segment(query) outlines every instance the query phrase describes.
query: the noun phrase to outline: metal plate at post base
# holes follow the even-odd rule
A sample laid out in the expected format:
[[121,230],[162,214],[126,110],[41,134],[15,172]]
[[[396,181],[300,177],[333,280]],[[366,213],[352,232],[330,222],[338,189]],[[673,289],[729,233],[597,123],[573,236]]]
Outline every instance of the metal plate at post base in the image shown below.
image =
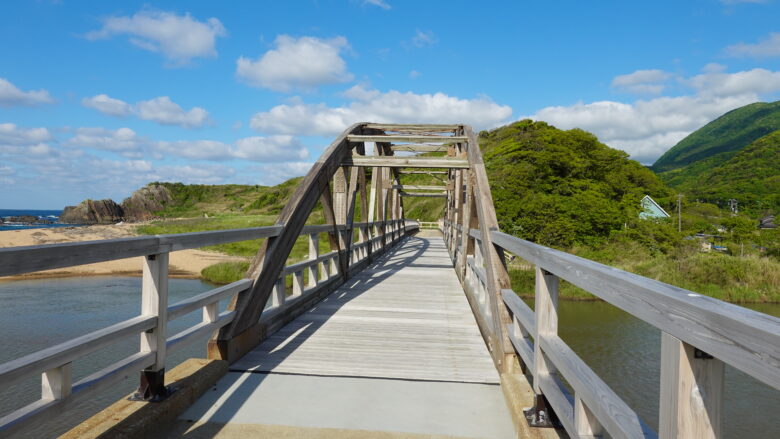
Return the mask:
[[176,390],[173,386],[164,386],[165,376],[165,369],[157,371],[151,371],[145,370],[141,372],[140,379],[140,384],[138,390],[127,399],[131,401],[152,402],[162,402]]
[[530,427],[539,428],[562,428],[562,425],[556,415],[543,395],[536,395],[536,405],[523,410],[524,415]]
[[153,402],[151,403],[161,402],[165,400],[178,389],[173,386],[164,386],[164,392],[157,393],[152,395],[147,399],[143,392],[139,391],[135,392],[135,393],[127,398],[128,401],[145,402]]

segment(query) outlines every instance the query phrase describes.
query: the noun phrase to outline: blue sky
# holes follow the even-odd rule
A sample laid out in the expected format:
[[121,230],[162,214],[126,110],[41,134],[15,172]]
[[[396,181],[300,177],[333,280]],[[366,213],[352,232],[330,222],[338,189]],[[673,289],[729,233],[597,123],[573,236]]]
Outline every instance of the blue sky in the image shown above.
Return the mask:
[[777,1],[702,0],[678,1],[419,2],[392,0],[197,2],[13,1],[4,2],[0,28],[0,208],[58,208],[88,198],[123,198],[142,185],[155,180],[194,183],[273,184],[304,173],[334,136],[352,122],[464,122],[484,130],[530,116],[564,129],[579,127],[595,133],[604,142],[648,165],[686,135],[725,112],[751,102],[777,100],[780,94],[780,7]]

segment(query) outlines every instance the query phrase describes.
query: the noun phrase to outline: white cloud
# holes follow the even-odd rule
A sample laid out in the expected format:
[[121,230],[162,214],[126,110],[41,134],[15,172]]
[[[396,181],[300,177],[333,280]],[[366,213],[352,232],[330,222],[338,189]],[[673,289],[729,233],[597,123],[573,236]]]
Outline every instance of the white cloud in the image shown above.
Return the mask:
[[365,5],[371,5],[379,7],[383,9],[388,10],[392,8],[389,4],[382,0],[364,0],[363,3]]
[[412,37],[411,42],[415,47],[422,47],[431,46],[437,43],[438,41],[433,31],[422,31],[417,29],[414,37]]
[[132,106],[121,100],[112,98],[103,93],[89,98],[83,98],[81,102],[83,106],[95,109],[102,113],[114,116],[121,117],[127,116],[132,110]]
[[251,118],[250,125],[255,130],[266,133],[279,134],[332,136],[341,132],[353,123],[364,121],[392,123],[465,123],[473,125],[477,129],[492,127],[508,120],[512,113],[511,107],[497,104],[488,98],[462,99],[441,93],[427,94],[404,93],[396,91],[382,92],[355,85],[343,94],[353,101],[347,105],[338,107],[330,107],[323,103],[317,104],[296,103],[279,105],[266,112],[257,113]]
[[695,76],[684,82],[696,89],[701,95],[716,96],[731,96],[743,94],[761,94],[774,92],[780,90],[780,71],[771,71],[759,68],[733,73],[726,73],[715,69],[709,66],[709,70],[704,73]]
[[50,141],[52,137],[48,129],[40,127],[27,129],[18,127],[12,123],[2,123],[0,126],[0,145],[23,146],[27,146]]
[[156,144],[156,150],[164,153],[167,155],[173,155],[190,159],[209,160],[226,160],[232,158],[232,152],[230,146],[222,142],[207,140],[200,140],[188,141],[184,140],[171,142],[161,141]]
[[[129,158],[142,158],[146,152],[158,160],[173,156],[194,160],[225,161],[237,159],[258,162],[273,162],[296,161],[308,158],[308,150],[303,147],[298,139],[291,136],[283,135],[264,137],[250,137],[239,139],[233,144],[212,140],[153,141],[139,136],[132,130],[128,128],[113,130],[102,128],[87,127],[77,129],[75,135],[65,142],[67,146],[93,149],[113,152]],[[38,136],[37,140],[33,137],[19,144],[30,145],[45,141],[46,137]],[[4,127],[0,124],[0,133]]]
[[209,117],[208,112],[204,109],[199,107],[195,107],[185,112],[179,105],[175,103],[167,96],[162,96],[146,101],[138,102],[135,107],[138,117],[142,119],[154,121],[164,125],[176,125],[190,128],[203,126],[209,122]]
[[411,70],[409,73],[409,78],[414,79],[415,79],[422,75],[419,71],[415,70]]
[[653,69],[651,70],[638,70],[630,74],[616,76],[611,83],[612,87],[632,93],[641,94],[659,94],[664,90],[666,86],[664,82],[671,78],[672,74],[661,70]]
[[726,47],[724,50],[727,55],[738,57],[748,57],[761,58],[776,57],[780,56],[780,33],[775,33],[773,32],[765,39],[757,43],[753,44],[740,43]]
[[174,125],[189,128],[196,128],[204,126],[210,122],[209,114],[204,108],[194,107],[187,112],[167,96],[162,96],[146,101],[140,101],[133,106],[119,99],[112,98],[104,94],[100,94],[90,98],[82,98],[82,105],[95,109],[105,114],[120,117],[134,114],[141,119],[153,121],[165,125]]
[[226,30],[217,18],[210,18],[204,22],[198,21],[188,14],[180,16],[170,12],[143,10],[132,16],[109,17],[103,20],[103,27],[99,30],[87,33],[86,38],[90,40],[104,39],[117,35],[129,35],[129,41],[141,49],[161,53],[175,65],[182,65],[197,57],[216,57],[215,41],[217,37],[226,36]]
[[294,89],[311,90],[321,85],[348,82],[354,77],[347,71],[346,64],[339,54],[350,47],[345,37],[338,37],[327,39],[320,39],[313,37],[304,37],[296,38],[286,35],[279,35],[275,41],[275,49],[270,50],[256,60],[240,57],[237,61],[236,75],[251,85],[282,92],[288,92]]
[[284,135],[278,135],[267,137],[250,137],[239,139],[236,143],[236,148],[233,155],[237,158],[263,162],[276,161],[299,160],[308,158],[309,154],[307,149],[303,148],[299,141],[292,136]]
[[159,167],[157,171],[160,176],[156,181],[182,182],[188,184],[217,184],[224,183],[237,173],[234,168],[222,165],[212,164],[200,164],[202,165],[164,166]]
[[300,161],[302,162],[289,162],[270,165],[263,165],[250,168],[258,177],[260,184],[269,185],[274,185],[295,177],[304,176],[312,167],[313,163]]
[[596,134],[602,142],[627,152],[636,160],[650,165],[663,153],[687,135],[730,110],[758,101],[762,95],[780,92],[780,72],[757,69],[726,74],[721,65],[706,65],[702,74],[680,79],[680,84],[693,88],[694,94],[672,97],[661,97],[627,103],[605,101],[546,107],[536,112],[531,118],[548,122],[562,129],[581,128]]
[[0,107],[4,106],[8,107],[13,106],[33,106],[53,103],[54,101],[46,90],[32,90],[25,92],[21,90],[4,78],[0,78]]
[[96,127],[85,127],[76,129],[76,134],[67,140],[66,144],[73,147],[83,147],[114,152],[127,157],[136,158],[141,157],[144,149],[149,143],[149,141],[138,136],[132,129],[124,127],[114,130]]
[[281,162],[289,160],[300,160],[308,157],[308,150],[302,147],[299,141],[291,136],[280,135],[267,137],[250,137],[238,139],[233,146],[219,141],[203,140],[167,142],[163,141],[155,143],[155,151],[167,154],[191,159],[220,161],[234,159],[248,160],[258,162]]

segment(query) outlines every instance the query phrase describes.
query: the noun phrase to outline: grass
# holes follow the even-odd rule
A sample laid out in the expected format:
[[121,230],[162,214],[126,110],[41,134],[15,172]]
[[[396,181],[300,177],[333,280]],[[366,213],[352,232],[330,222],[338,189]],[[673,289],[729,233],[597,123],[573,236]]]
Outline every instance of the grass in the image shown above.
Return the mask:
[[204,268],[201,272],[201,278],[209,282],[220,285],[231,283],[244,278],[249,266],[249,261],[238,261],[234,262],[224,262],[215,264]]
[[[746,252],[744,256],[715,253],[700,253],[695,245],[681,246],[668,254],[650,252],[634,242],[611,242],[599,248],[575,247],[570,252],[614,267],[686,289],[721,300],[736,303],[780,303],[780,261],[772,257],[762,256],[754,252]],[[534,285],[534,271],[531,265],[515,260],[508,267],[513,290],[525,298],[533,297]],[[560,297],[573,300],[594,300],[595,296],[562,280],[560,287]]]
[[[194,232],[268,226],[273,224],[276,219],[276,215],[222,215],[224,216],[163,220],[154,222],[150,224],[141,225],[136,228],[137,233],[145,235],[189,233]],[[262,239],[246,241],[210,246],[203,249],[237,256],[250,257],[254,256],[262,243]]]

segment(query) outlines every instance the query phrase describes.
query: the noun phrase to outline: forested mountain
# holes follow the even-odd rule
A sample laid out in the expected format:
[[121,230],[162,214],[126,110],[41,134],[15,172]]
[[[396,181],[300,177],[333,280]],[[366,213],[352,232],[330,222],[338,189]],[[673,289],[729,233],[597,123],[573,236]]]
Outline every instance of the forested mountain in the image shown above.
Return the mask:
[[[753,103],[728,112],[689,135],[661,156],[652,167],[655,172],[660,173],[663,179],[674,186],[692,175],[698,175],[730,159],[740,150],[759,138],[780,129],[780,101],[769,103]],[[676,172],[668,171],[680,170]]]
[[770,103],[755,103],[731,111],[691,134],[668,151],[652,167],[667,184],[692,199],[697,199],[724,206],[729,199],[736,199],[742,209],[757,214],[780,209],[780,199],[777,176],[780,172],[780,157],[777,152],[780,135],[780,101]]
[[[701,172],[680,182],[677,188],[692,197],[711,202],[723,202],[732,198],[737,200],[742,208],[761,213],[765,211],[776,211],[780,209],[780,129],[758,139],[739,151],[732,157],[723,163],[708,167],[706,172]],[[703,160],[697,166],[708,165],[707,160]]]

